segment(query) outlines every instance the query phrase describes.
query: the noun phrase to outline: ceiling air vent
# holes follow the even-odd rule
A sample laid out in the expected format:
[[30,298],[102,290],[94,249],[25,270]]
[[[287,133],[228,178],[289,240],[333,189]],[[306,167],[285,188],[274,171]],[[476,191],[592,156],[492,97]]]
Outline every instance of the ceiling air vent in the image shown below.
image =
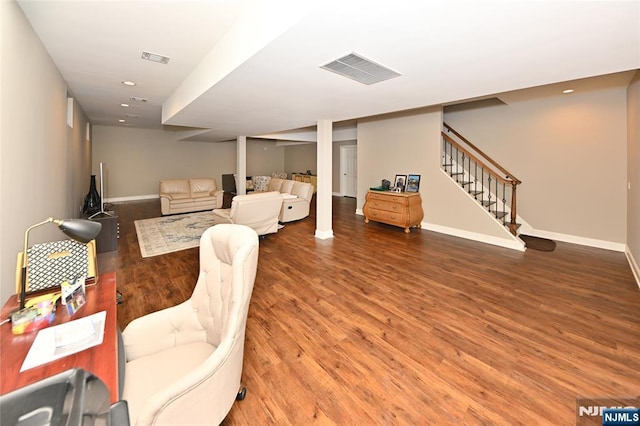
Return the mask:
[[355,53],[352,53],[320,67],[367,85],[369,85],[400,76],[400,74],[390,69],[369,60]]
[[148,102],[148,100],[147,98],[139,97],[130,97],[130,100],[134,102],[139,102],[144,103]]
[[167,64],[169,62],[170,58],[166,56],[153,53],[149,52],[143,51],[141,57],[143,59],[163,64]]

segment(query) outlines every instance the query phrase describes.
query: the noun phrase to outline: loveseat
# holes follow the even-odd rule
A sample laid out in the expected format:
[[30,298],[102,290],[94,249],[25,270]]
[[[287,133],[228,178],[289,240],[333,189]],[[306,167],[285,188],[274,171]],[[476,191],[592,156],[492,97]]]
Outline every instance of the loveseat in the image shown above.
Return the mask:
[[309,183],[277,178],[271,178],[268,185],[268,191],[277,191],[284,195],[284,198],[279,217],[279,221],[284,223],[302,219],[308,217],[310,210],[310,204],[314,191],[314,187]]
[[222,189],[217,189],[215,178],[193,178],[189,179],[181,179],[161,180],[159,184],[159,193],[161,204],[161,211],[162,215],[208,210],[222,207],[224,192]]

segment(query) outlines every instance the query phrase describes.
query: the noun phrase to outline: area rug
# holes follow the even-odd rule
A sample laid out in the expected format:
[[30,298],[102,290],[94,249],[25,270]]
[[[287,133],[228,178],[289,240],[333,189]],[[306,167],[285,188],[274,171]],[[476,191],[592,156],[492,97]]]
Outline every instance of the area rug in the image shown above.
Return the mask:
[[525,243],[526,248],[542,251],[548,251],[546,252],[554,251],[556,247],[555,241],[548,239],[526,235],[518,235]]
[[135,226],[138,238],[141,254],[143,258],[155,256],[187,249],[199,246],[199,241],[201,236],[206,229],[216,224],[215,216],[209,211],[204,212],[190,213],[135,221]]

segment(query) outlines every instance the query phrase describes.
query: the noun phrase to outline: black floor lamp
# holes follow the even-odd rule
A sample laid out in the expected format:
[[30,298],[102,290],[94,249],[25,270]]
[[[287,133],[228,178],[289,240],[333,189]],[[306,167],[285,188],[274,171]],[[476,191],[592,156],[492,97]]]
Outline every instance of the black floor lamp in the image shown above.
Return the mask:
[[102,227],[100,222],[84,219],[72,219],[62,220],[51,217],[30,227],[25,231],[23,256],[22,261],[20,299],[20,304],[19,309],[21,310],[25,308],[26,292],[27,269],[28,263],[27,256],[29,232],[35,228],[48,223],[55,223],[63,233],[73,239],[82,243],[86,243],[94,239],[99,233]]

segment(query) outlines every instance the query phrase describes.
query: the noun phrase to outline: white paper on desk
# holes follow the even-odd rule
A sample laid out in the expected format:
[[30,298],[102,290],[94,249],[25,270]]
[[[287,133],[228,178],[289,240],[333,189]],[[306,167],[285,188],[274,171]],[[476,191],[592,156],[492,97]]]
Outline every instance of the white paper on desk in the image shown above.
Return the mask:
[[[39,331],[21,367],[20,372],[24,371],[101,344],[103,341],[106,316],[106,311],[102,311],[89,316],[64,323],[56,326],[46,328]],[[60,345],[61,341],[65,344]]]

